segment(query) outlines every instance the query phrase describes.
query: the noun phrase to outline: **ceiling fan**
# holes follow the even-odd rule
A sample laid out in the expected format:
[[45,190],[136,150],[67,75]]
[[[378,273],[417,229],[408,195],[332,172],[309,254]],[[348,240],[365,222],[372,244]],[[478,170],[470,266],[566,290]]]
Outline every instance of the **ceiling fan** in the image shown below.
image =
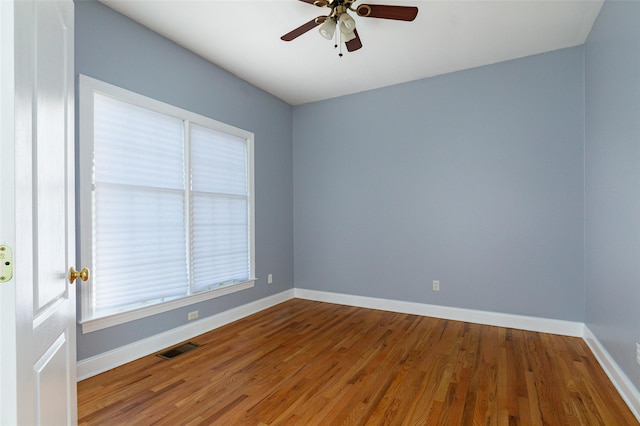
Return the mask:
[[[384,5],[364,4],[354,7],[355,0],[298,0],[319,7],[326,7],[331,9],[327,15],[318,16],[281,37],[282,41],[291,41],[304,34],[314,28],[320,25],[319,32],[325,38],[329,40],[336,38],[335,48],[339,44],[338,36],[345,44],[348,52],[352,52],[362,48],[362,43],[356,29],[355,21],[347,12],[351,11],[362,17],[379,18],[406,21],[413,21],[417,15],[418,7]],[[335,32],[338,27],[339,31]]]

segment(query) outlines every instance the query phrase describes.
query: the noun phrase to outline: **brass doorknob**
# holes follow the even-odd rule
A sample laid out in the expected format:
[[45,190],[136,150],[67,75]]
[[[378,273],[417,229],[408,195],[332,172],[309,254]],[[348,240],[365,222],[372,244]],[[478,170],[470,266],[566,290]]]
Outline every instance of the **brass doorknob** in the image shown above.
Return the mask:
[[89,269],[85,267],[81,271],[77,272],[73,266],[70,268],[69,277],[69,281],[72,285],[76,279],[79,278],[83,281],[87,281],[89,279],[90,273]]

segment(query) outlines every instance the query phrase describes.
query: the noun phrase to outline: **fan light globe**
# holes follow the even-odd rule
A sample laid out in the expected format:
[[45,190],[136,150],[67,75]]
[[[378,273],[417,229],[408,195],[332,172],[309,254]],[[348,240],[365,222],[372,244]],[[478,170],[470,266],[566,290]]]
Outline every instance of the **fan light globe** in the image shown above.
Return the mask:
[[341,32],[346,33],[352,32],[355,30],[356,26],[355,20],[350,16],[346,13],[344,13],[339,17],[340,23],[340,28]]
[[333,38],[336,28],[336,21],[333,19],[327,19],[319,28],[319,32],[322,36],[323,37],[329,40]]

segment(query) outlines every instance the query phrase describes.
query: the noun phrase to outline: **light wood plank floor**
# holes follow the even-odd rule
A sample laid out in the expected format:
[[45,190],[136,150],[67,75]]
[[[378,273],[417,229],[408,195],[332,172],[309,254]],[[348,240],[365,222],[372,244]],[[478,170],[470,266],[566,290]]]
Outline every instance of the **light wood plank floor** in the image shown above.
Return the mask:
[[169,361],[152,355],[78,383],[79,421],[81,425],[111,424],[116,425],[213,425],[281,425],[399,424],[448,425],[637,425],[636,420],[581,339],[294,299],[190,340],[203,346]]

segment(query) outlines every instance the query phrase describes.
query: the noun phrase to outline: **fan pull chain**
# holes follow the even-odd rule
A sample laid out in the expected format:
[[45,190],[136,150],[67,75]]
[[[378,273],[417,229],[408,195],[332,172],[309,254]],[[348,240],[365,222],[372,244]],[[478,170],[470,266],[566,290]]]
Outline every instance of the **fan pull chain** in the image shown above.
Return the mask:
[[[336,31],[334,35],[334,49],[336,49],[339,47],[340,43],[339,36],[340,38],[340,31]],[[339,56],[342,57],[341,47],[340,49]]]

